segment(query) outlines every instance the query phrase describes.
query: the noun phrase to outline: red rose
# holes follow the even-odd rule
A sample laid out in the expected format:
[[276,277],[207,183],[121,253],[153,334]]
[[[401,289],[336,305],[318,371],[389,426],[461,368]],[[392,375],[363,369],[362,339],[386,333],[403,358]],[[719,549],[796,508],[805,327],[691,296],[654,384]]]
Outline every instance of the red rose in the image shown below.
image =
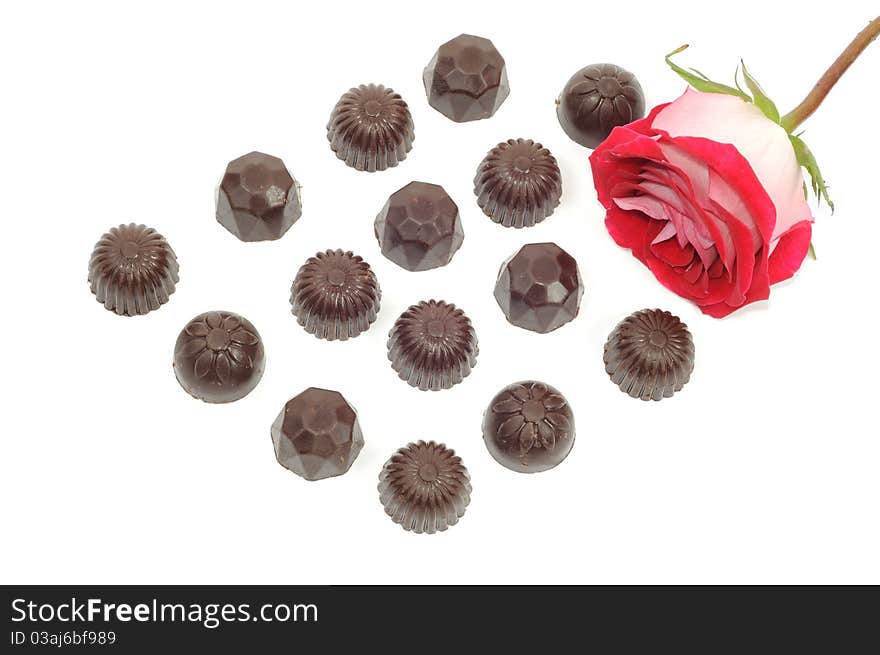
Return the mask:
[[810,247],[812,216],[806,201],[801,170],[786,130],[764,116],[756,106],[737,97],[688,89],[677,101],[656,107],[646,118],[615,129],[590,157],[596,190],[606,212],[606,228],[617,243],[630,250],[667,288],[697,304],[703,312],[715,317],[724,317],[744,305],[769,298],[770,286],[795,274]]

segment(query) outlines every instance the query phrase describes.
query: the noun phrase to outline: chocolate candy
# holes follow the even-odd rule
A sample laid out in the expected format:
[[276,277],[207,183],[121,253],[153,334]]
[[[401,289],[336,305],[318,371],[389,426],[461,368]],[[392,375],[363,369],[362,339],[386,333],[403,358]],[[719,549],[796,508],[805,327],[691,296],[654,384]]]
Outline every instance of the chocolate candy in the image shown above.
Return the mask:
[[407,105],[397,93],[381,85],[369,84],[350,89],[338,101],[331,114],[327,127],[327,137],[336,156],[349,166],[361,171],[376,172],[395,166],[406,158],[415,137],[413,121]]
[[492,117],[510,93],[505,61],[490,40],[481,37],[463,34],[440,46],[432,59],[424,70],[423,79],[429,105],[455,122],[464,122]]
[[607,138],[614,127],[621,126],[642,118],[645,114],[645,101],[642,89],[638,81],[631,72],[612,64],[594,64],[581,69],[570,78],[557,101],[557,117],[563,129],[572,140],[588,148],[594,148]]
[[175,253],[163,236],[151,228],[133,223],[112,228],[96,243],[89,262],[88,282],[95,297],[108,310],[122,316],[142,315],[158,308],[169,300],[179,280],[178,272],[179,268]]
[[671,396],[687,383],[693,370],[695,353],[692,337],[687,327],[680,319],[669,312],[656,309],[647,309],[636,312],[620,322],[609,336],[604,349],[605,368],[614,383],[633,398],[658,401]]
[[369,265],[359,256],[338,249],[321,252],[309,258],[299,270],[292,284],[290,300],[293,314],[306,331],[320,338],[331,340],[344,340],[358,335],[367,330],[376,319],[380,304],[381,292],[375,275]]
[[469,475],[460,458],[450,449],[433,441],[418,441],[396,451],[386,463],[380,473],[378,489],[381,503],[392,520],[408,531],[431,534],[455,525],[464,514],[472,491]]
[[299,186],[280,158],[258,152],[251,152],[230,162],[221,181],[217,196],[216,209],[217,221],[242,241],[249,242],[279,239],[301,217],[302,209]]
[[209,403],[225,403],[241,399],[254,389],[264,373],[265,351],[260,335],[250,321],[235,313],[224,311],[213,311],[195,316],[179,334],[175,347],[173,367],[179,383],[191,396]]
[[457,206],[441,186],[420,182],[412,182],[393,194],[375,220],[374,230],[383,254],[389,259],[408,271],[423,271],[447,265],[463,242],[464,234]]
[[339,392],[315,388],[309,388],[287,402],[272,425],[271,434],[277,461],[284,467],[307,480],[313,481],[341,475],[347,472],[363,447],[364,440],[355,410]]
[[494,296],[509,322],[519,327],[541,333],[553,331],[576,317],[585,288],[575,260],[565,251],[554,243],[534,243],[525,245],[502,265],[495,285]]
[[565,459],[573,447],[575,436],[574,419],[567,400],[557,389],[544,383],[535,381],[525,381],[512,384],[503,389],[493,398],[484,414],[482,428],[484,441],[490,453],[500,464],[514,471],[525,473],[541,472],[554,467]]
[[533,226],[552,214],[559,204],[562,192],[561,175],[557,162],[548,149],[531,140],[511,139],[499,144],[489,152],[479,166],[474,182],[474,191],[479,206],[490,219],[504,226],[517,228]]
[[388,357],[394,370],[398,372],[399,377],[412,386],[433,391],[450,388],[469,375],[478,355],[478,344],[476,334],[468,317],[454,305],[443,301],[430,300],[413,305],[398,318],[389,334],[388,347]]

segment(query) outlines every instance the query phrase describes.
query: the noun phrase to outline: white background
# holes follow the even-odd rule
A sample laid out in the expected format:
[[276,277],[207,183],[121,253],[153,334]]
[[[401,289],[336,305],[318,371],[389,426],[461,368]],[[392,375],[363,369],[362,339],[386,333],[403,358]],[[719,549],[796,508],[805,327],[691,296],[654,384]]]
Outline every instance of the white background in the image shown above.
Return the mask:
[[[588,63],[610,61],[636,72],[651,106],[678,97],[685,85],[663,63],[663,54],[688,41],[679,61],[728,82],[741,56],[784,111],[794,106],[853,35],[877,13],[869,2],[838,3],[821,17],[770,2],[694,3],[349,3],[318,3],[215,2],[207,8],[178,3],[17,3],[5,5],[0,20],[3,85],[2,120],[3,322],[0,580],[7,583],[787,583],[880,583],[877,304],[877,90],[880,44],[865,53],[807,125],[806,138],[830,183],[838,212],[818,211],[814,242],[820,259],[806,262],[796,279],[773,289],[772,299],[719,322],[667,291],[605,232],[584,150],[563,135],[553,101],[571,74]],[[570,457],[555,470],[527,477],[502,468],[488,455],[480,435],[481,411],[501,386],[528,377],[547,381],[567,394],[576,415],[577,439]],[[250,397],[224,407],[197,402],[180,389],[170,366],[176,334],[192,316],[215,308],[247,315],[264,337],[268,356],[265,377]],[[473,478],[473,501],[458,526],[434,536],[408,534],[384,515],[376,489],[378,470],[393,450],[415,439],[443,440],[461,455]],[[602,370],[602,345],[616,322],[635,309],[668,308],[688,323],[695,337],[698,365],[683,392],[658,404],[635,401],[619,391]],[[87,289],[86,264],[94,243],[109,226],[132,221],[152,225],[168,238],[179,258],[181,281],[169,304],[145,317],[122,318],[104,310]],[[320,341],[302,331],[288,309],[289,284],[305,257],[327,247],[353,249],[373,265],[384,292],[379,320],[367,334],[346,343]],[[471,316],[482,344],[478,364],[466,382],[439,394],[416,391],[398,379],[386,362],[385,337],[395,318],[410,304],[433,297],[455,302]],[[340,390],[358,410],[367,445],[347,475],[310,484],[277,465],[268,428],[286,400],[310,385]],[[587,286],[579,318],[553,334],[537,335],[508,325],[491,295],[498,265],[524,243],[555,240],[577,259]],[[529,230],[502,229],[482,215],[471,192],[474,167],[497,141],[520,136],[541,141],[558,157],[563,173],[563,202],[551,219]],[[214,221],[213,193],[227,161],[254,149],[280,155],[303,187],[304,216],[280,241],[242,244]],[[450,266],[432,272],[408,273],[381,256],[371,226],[388,195],[413,179],[441,183],[459,204],[467,238]],[[415,148],[398,168],[377,174],[357,173],[332,156],[324,127],[334,102],[349,87],[368,81],[391,86],[409,102],[416,126]],[[427,106],[420,74],[438,45],[464,31],[491,38],[508,62],[511,96],[490,120],[457,125]]]

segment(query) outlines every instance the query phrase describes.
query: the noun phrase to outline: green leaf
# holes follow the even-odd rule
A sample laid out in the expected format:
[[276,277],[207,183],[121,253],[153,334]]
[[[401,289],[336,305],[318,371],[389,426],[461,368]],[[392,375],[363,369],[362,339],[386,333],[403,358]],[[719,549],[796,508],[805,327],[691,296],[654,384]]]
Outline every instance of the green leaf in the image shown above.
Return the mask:
[[798,163],[805,168],[811,179],[811,186],[814,193],[820,200],[824,200],[832,211],[834,210],[834,205],[829,196],[825,181],[821,173],[817,162],[814,156],[802,139],[797,135],[789,134],[789,138],[794,149]]
[[666,55],[665,60],[668,65],[693,88],[699,91],[731,95],[739,97],[747,102],[752,102],[751,98],[746,94],[737,88],[732,87],[712,81],[706,76],[698,71],[685,69],[672,62],[670,58],[686,49],[689,45],[684,45]]
[[762,112],[768,118],[777,124],[780,123],[780,114],[774,102],[769,98],[760,85],[748,72],[744,63],[741,59],[741,68],[745,82],[752,94],[754,103]]

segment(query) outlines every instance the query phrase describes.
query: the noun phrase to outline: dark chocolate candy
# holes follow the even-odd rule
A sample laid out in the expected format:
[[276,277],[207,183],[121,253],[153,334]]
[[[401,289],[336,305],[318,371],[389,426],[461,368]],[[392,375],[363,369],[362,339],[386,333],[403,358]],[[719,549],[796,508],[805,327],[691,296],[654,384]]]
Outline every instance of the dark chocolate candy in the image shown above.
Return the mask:
[[441,443],[418,441],[396,451],[386,463],[380,473],[378,489],[381,503],[392,520],[408,531],[431,534],[455,525],[464,514],[472,491],[469,475],[461,460],[453,451]]
[[490,40],[481,37],[463,34],[440,46],[432,59],[424,70],[423,80],[429,104],[439,112],[457,123],[492,117],[509,94],[509,90],[505,61]]
[[393,194],[375,220],[374,230],[383,254],[389,259],[408,271],[423,271],[447,265],[463,242],[464,234],[457,206],[441,186],[420,182],[412,182]]
[[398,372],[399,377],[412,386],[433,391],[450,388],[468,376],[476,362],[478,351],[477,336],[468,317],[454,305],[443,301],[430,300],[413,305],[398,318],[389,334],[388,347],[388,356],[393,369]]
[[356,170],[372,172],[386,170],[404,160],[411,149],[414,138],[414,125],[408,106],[396,92],[381,85],[369,84],[352,88],[341,97],[332,111],[327,127],[327,137],[337,157]]
[[151,228],[132,223],[111,228],[95,245],[89,263],[88,281],[92,292],[105,308],[119,315],[126,316],[142,315],[158,308],[169,300],[170,295],[175,291],[179,268],[175,253],[163,236]]
[[631,72],[612,64],[594,64],[581,69],[570,78],[557,101],[557,114],[559,122],[568,136],[577,143],[589,148],[594,148],[607,138],[614,127],[621,126],[642,118],[645,114],[645,101],[642,89],[638,81]]
[[263,374],[265,362],[264,346],[259,334],[250,321],[235,313],[224,311],[213,311],[195,316],[179,334],[175,347],[173,367],[177,378],[183,388],[194,397],[209,403],[225,403],[241,399],[254,389]]
[[368,329],[376,319],[380,304],[381,292],[375,275],[369,265],[359,256],[338,249],[321,252],[309,258],[299,270],[292,284],[290,300],[293,314],[306,331],[320,338],[331,340],[344,340],[357,336]]
[[605,370],[620,389],[634,398],[659,401],[663,398],[670,397],[687,383],[693,370],[695,352],[692,337],[686,325],[677,317],[668,312],[657,309],[646,309],[634,313],[620,322],[609,336],[604,349]]
[[309,388],[287,402],[272,425],[271,434],[277,460],[284,467],[307,480],[313,481],[341,475],[347,472],[363,447],[364,440],[355,410],[339,392],[315,388]]
[[511,139],[499,144],[489,152],[479,166],[474,182],[474,191],[479,206],[490,219],[504,226],[517,228],[533,226],[551,215],[560,202],[562,191],[561,174],[557,162],[548,149],[531,140]]
[[500,464],[514,471],[525,473],[541,472],[554,467],[565,459],[573,447],[575,436],[574,418],[567,400],[556,388],[541,382],[525,381],[512,384],[504,388],[493,398],[484,414],[482,429],[484,441],[490,453]]
[[553,331],[576,317],[585,288],[575,259],[555,243],[535,243],[525,245],[502,265],[496,283],[494,293],[496,300],[510,323],[522,328],[541,333]]
[[258,152],[251,152],[230,162],[221,181],[217,196],[216,217],[219,223],[242,241],[249,242],[279,239],[301,217],[302,209],[299,186],[280,158]]

